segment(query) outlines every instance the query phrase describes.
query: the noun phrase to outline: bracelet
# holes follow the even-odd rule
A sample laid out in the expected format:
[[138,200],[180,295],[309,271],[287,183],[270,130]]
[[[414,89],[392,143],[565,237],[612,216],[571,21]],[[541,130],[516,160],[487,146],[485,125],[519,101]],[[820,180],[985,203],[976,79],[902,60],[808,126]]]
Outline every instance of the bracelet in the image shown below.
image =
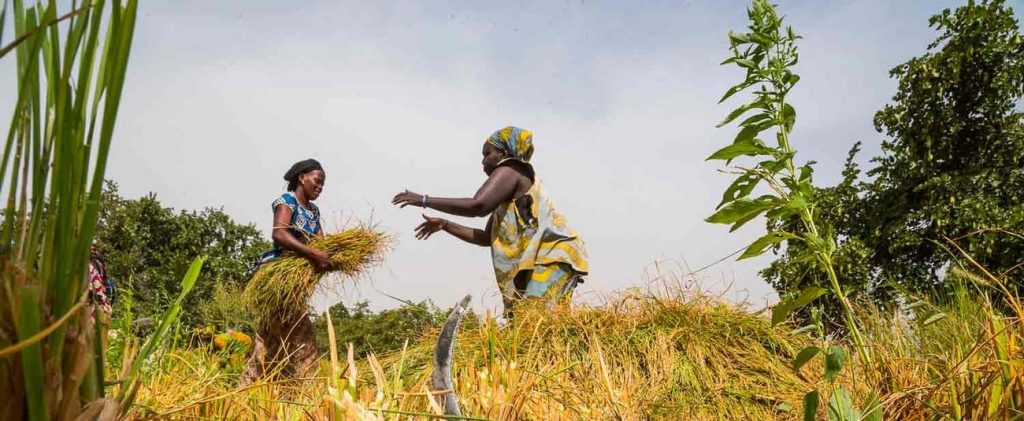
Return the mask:
[[425,208],[427,205],[427,201],[429,197],[429,195],[425,195],[427,194],[423,195],[421,202],[421,207]]

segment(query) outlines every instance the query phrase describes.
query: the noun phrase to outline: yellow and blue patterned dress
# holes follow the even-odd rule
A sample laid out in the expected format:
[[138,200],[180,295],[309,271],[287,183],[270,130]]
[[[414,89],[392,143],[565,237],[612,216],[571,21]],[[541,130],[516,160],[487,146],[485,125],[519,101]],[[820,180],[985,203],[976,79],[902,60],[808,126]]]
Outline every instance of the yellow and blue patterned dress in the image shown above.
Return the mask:
[[[587,253],[583,242],[575,230],[568,225],[564,216],[557,212],[553,202],[544,189],[539,178],[534,175],[532,186],[526,194],[514,200],[502,204],[493,212],[490,229],[492,259],[496,277],[507,311],[519,298],[540,297],[550,300],[568,299],[576,285],[589,270]],[[533,151],[532,136],[529,131],[513,127],[508,127],[494,133],[487,141],[506,152],[507,158],[501,165],[509,161],[518,161],[528,166]],[[520,276],[520,285],[516,285],[516,276]]]

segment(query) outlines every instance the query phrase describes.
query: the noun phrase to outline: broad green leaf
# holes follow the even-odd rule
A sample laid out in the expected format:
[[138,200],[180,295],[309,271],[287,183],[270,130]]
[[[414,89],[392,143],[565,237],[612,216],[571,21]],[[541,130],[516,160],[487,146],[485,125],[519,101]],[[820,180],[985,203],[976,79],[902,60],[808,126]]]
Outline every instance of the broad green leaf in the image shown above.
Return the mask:
[[787,132],[792,130],[792,128],[795,124],[796,116],[796,111],[789,103],[784,104],[783,111],[783,122]]
[[870,391],[862,409],[864,413],[861,420],[866,421],[883,421],[883,411],[881,403],[876,392]]
[[737,260],[742,260],[748,258],[755,257],[763,254],[768,247],[777,245],[785,240],[791,240],[800,238],[787,232],[777,231],[773,231],[761,237],[753,242]]
[[[806,209],[810,206],[798,190],[790,197],[790,201],[786,202],[785,205],[771,210],[771,211],[764,215],[771,219],[783,219],[797,214]],[[786,181],[786,185],[791,184]]]
[[800,294],[793,302],[794,309],[799,309],[809,304],[819,297],[827,293],[827,289],[815,286],[810,286],[801,290]]
[[773,40],[767,36],[761,33],[754,32],[750,34],[749,38],[751,41],[761,45],[762,46],[767,46],[773,43]]
[[732,224],[730,228],[729,233],[734,232],[750,221],[757,217],[760,214],[749,214]]
[[787,206],[777,207],[778,208],[773,209],[765,214],[766,218],[776,220],[783,220],[797,213],[791,208]]
[[756,199],[749,199],[743,198],[735,200],[705,219],[708,223],[733,224],[740,221],[754,217],[764,212],[775,204],[770,199],[763,196]]
[[784,81],[785,83],[791,87],[797,83],[800,79],[799,75],[792,73],[788,73]]
[[814,286],[810,286],[802,290],[798,296],[789,298],[782,300],[773,307],[771,325],[776,325],[786,320],[791,312],[800,309],[828,291],[823,288]]
[[750,173],[741,175],[729,186],[723,194],[722,201],[715,207],[717,209],[729,202],[748,196],[759,182],[761,179],[758,175]]
[[754,125],[749,125],[743,127],[737,134],[737,135],[734,139],[733,143],[752,143],[761,130],[760,126]]
[[749,117],[742,121],[738,126],[743,127],[757,123],[761,123],[765,126],[760,130],[762,131],[766,129],[774,123],[769,121],[772,117],[768,112],[763,112]]
[[794,194],[790,196],[789,200],[786,204],[785,207],[795,212],[798,212],[809,208],[809,203],[802,194]]
[[758,164],[758,166],[772,173],[777,173],[785,167],[785,163],[780,160],[769,160],[767,161],[763,161]]
[[820,400],[818,391],[814,390],[806,394],[803,399],[803,421],[816,421]]
[[824,377],[827,382],[832,382],[845,365],[845,358],[846,360],[845,350],[841,347],[837,345],[832,345],[826,354],[825,359],[825,368]]
[[[734,86],[730,87],[717,103],[722,103],[736,93],[741,91],[751,85],[746,80]],[[733,63],[737,58],[732,58],[721,64]]]
[[706,160],[726,160],[728,161],[740,156],[748,156],[767,155],[771,153],[771,149],[761,145],[751,142],[747,142],[743,143],[734,143],[720,149],[707,158]]
[[799,352],[793,362],[793,369],[798,371],[808,362],[821,352],[820,348],[816,346],[808,346]]
[[779,199],[770,195],[763,195],[753,201],[763,204],[764,210],[754,213],[750,213],[736,221],[730,228],[730,232],[734,232],[747,223],[758,216],[763,212],[776,207]]
[[735,62],[734,63],[741,67],[749,69],[757,69],[757,64],[755,61],[748,59],[737,59],[733,61]]
[[750,34],[744,33],[735,33],[731,31],[728,34],[729,39],[733,45],[739,45],[751,42]]
[[747,104],[741,106],[737,108],[727,115],[725,119],[715,126],[719,128],[728,124],[734,120],[748,111],[756,108],[763,107],[763,102],[759,99]]
[[828,406],[828,416],[830,421],[857,421],[861,418],[859,412],[855,409],[849,392],[842,388],[837,388],[833,393],[829,399]]
[[810,165],[806,165],[801,167],[800,166],[800,171],[799,180],[801,181],[808,180],[808,181],[812,178],[813,171],[812,167]]

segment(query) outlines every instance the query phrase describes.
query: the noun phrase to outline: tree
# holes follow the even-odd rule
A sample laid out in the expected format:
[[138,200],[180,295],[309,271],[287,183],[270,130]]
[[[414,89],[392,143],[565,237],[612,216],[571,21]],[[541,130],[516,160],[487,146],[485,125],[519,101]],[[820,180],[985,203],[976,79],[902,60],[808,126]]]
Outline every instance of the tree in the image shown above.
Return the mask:
[[[946,238],[957,240],[979,263],[1018,286],[1024,285],[1021,268],[1024,258],[1024,166],[1024,134],[1019,107],[1024,86],[1024,45],[1013,11],[1000,0],[975,2],[934,15],[928,22],[941,33],[927,48],[927,52],[892,69],[890,75],[898,80],[898,90],[891,102],[875,115],[875,129],[889,138],[882,143],[882,154],[872,160],[876,167],[867,172],[868,180],[855,184],[859,171],[850,156],[842,184],[815,192],[833,208],[819,210],[837,231],[841,242],[836,255],[845,255],[851,269],[843,273],[844,281],[881,302],[890,301],[893,288],[930,292],[943,289],[942,274],[949,263],[958,257],[948,251]],[[789,291],[819,275],[806,265],[793,260],[789,250],[762,274],[780,291]]]
[[247,282],[251,265],[261,252],[269,249],[270,245],[253,225],[238,224],[220,209],[208,208],[201,211],[176,211],[162,205],[153,193],[137,199],[125,199],[119,195],[116,183],[108,181],[102,195],[96,242],[106,262],[108,271],[120,288],[131,285],[136,313],[140,316],[159,314],[170,298],[179,295],[180,280],[194,258],[203,255],[208,256],[201,281],[197,283],[182,307],[182,320],[189,325],[202,324],[200,305],[212,300],[216,284],[232,285],[237,292]]
[[[368,302],[362,300],[351,309],[340,303],[330,307],[328,311],[335,330],[336,343],[339,349],[345,349],[350,342],[363,355],[373,352],[379,354],[402,349],[407,339],[412,343],[430,327],[440,326],[447,317],[447,312],[439,309],[429,301],[413,304],[409,303],[397,308],[385,310],[378,313],[370,312]],[[323,315],[315,315],[314,326],[318,336],[318,342],[322,348],[329,346],[326,319]]]
[[[914,289],[933,286],[939,282],[939,271],[952,257],[944,250],[944,237],[959,238],[987,228],[1003,228],[1020,232],[1024,226],[1024,141],[1018,105],[1024,85],[1024,47],[1014,13],[999,0],[974,3],[932,17],[929,23],[944,32],[928,47],[930,52],[893,69],[891,75],[899,79],[899,89],[892,102],[874,116],[876,129],[891,138],[882,144],[883,155],[873,160],[879,165],[868,173],[876,178],[865,186],[863,209],[865,219],[878,221],[878,227],[864,227],[856,233],[872,251],[871,259],[883,278]],[[991,271],[1007,272],[1024,260],[1024,242],[1021,238],[993,233],[984,233],[962,239],[966,251]],[[1019,286],[1022,278],[1019,273],[1008,273]]]

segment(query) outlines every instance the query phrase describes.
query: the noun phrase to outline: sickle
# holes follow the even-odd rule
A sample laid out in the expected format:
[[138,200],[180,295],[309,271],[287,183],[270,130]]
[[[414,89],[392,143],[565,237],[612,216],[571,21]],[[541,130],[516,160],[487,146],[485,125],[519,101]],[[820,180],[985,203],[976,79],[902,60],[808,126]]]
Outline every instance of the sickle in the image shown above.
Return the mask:
[[432,382],[432,392],[446,391],[441,403],[446,415],[452,415],[461,416],[451,379],[451,359],[454,348],[454,343],[458,328],[467,310],[472,295],[466,295],[452,310],[441,330],[435,347],[434,360],[434,369],[431,376]]

